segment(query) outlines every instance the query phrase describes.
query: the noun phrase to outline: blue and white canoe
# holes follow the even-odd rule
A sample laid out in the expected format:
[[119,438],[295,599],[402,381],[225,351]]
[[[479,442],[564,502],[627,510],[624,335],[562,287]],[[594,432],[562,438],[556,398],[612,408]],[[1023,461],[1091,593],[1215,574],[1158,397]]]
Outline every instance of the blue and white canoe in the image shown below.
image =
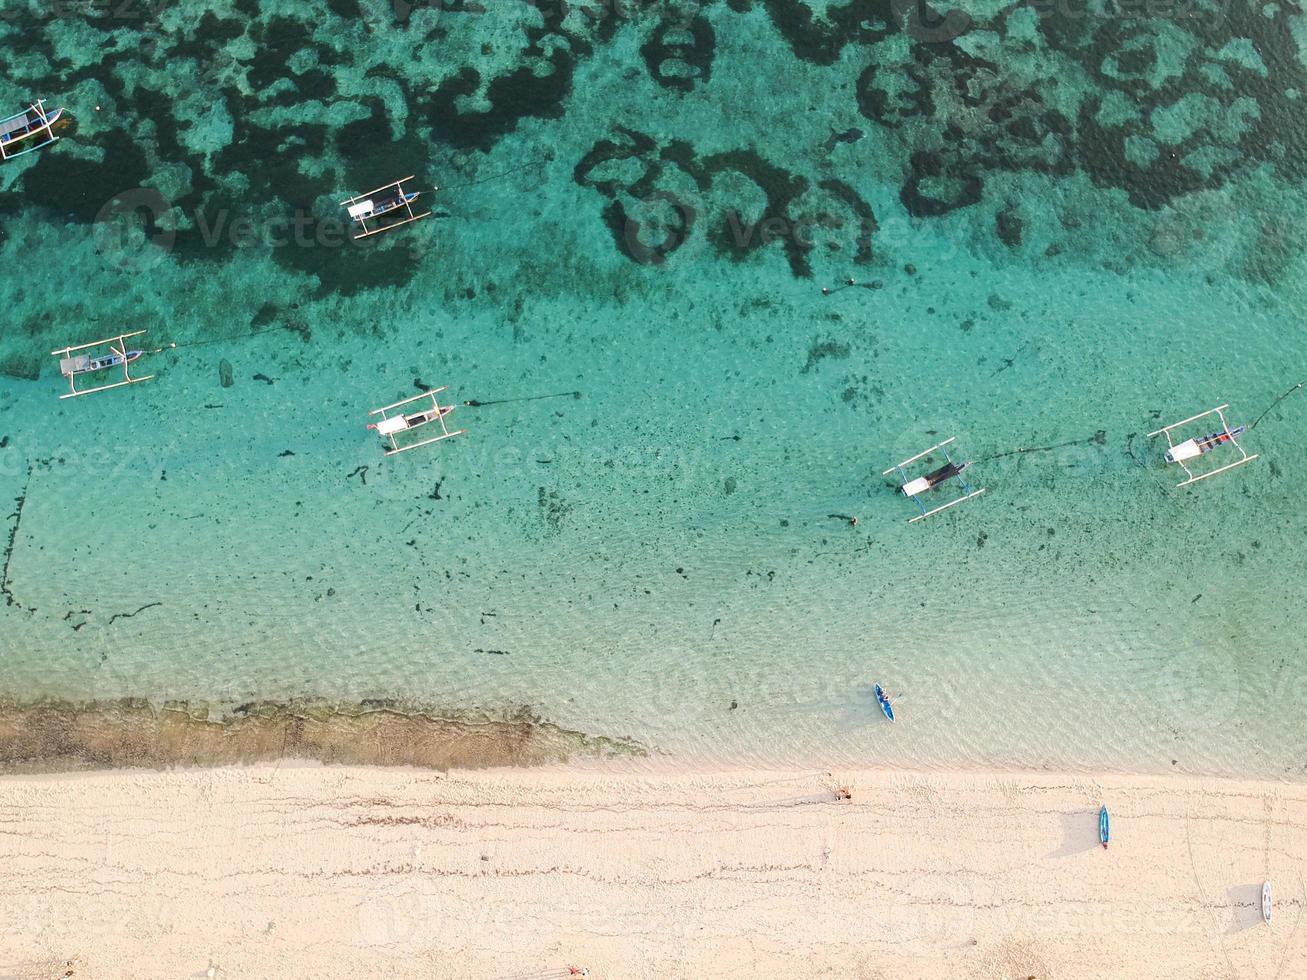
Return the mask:
[[892,706],[890,700],[878,683],[875,686],[875,694],[879,705],[885,716],[893,723],[894,717]]
[[51,129],[63,116],[65,109],[61,107],[47,114],[43,100],[37,100],[21,112],[0,121],[0,161],[6,161],[47,146],[58,140]]
[[1105,850],[1107,848],[1110,838],[1110,824],[1108,811],[1105,805],[1100,808],[1099,817],[1099,840]]

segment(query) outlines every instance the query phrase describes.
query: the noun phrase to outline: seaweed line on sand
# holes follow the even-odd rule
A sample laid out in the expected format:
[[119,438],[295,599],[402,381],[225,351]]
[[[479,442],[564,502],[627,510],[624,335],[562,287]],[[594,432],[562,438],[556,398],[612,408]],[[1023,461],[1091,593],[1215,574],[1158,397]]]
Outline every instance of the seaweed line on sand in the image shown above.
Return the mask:
[[53,700],[30,702],[0,700],[0,772],[39,772],[93,769],[239,765],[293,758],[332,764],[412,766],[439,770],[560,763],[577,756],[600,758],[644,756],[647,750],[632,738],[589,735],[545,721],[525,705],[496,711],[442,713],[388,699],[341,703],[323,699],[263,700],[223,708],[203,701],[172,701],[157,705],[137,697],[80,702]]

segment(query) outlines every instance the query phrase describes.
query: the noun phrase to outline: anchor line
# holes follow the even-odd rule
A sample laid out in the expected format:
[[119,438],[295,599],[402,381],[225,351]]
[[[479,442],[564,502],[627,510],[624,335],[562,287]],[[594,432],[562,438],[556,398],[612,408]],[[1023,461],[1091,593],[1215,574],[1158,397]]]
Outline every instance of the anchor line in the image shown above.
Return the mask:
[[1248,427],[1250,431],[1272,410],[1291,394],[1304,387],[1304,382],[1299,382],[1280,395],[1262,414]]
[[510,398],[486,401],[472,399],[463,401],[464,406],[476,408],[493,405],[565,397],[575,398],[580,396],[580,391],[571,391],[551,394]]

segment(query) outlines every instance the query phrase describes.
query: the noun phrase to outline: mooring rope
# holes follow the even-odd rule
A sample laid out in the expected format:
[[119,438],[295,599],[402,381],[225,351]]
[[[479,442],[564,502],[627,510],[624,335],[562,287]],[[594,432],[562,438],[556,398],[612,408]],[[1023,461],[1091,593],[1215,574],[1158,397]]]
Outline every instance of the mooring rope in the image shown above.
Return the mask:
[[484,401],[474,400],[464,400],[463,405],[470,407],[481,407],[502,404],[564,397],[581,398],[581,392],[577,391],[531,396],[527,396]]
[[1248,427],[1250,431],[1273,409],[1292,393],[1304,387],[1304,382],[1299,382],[1280,395],[1262,414]]

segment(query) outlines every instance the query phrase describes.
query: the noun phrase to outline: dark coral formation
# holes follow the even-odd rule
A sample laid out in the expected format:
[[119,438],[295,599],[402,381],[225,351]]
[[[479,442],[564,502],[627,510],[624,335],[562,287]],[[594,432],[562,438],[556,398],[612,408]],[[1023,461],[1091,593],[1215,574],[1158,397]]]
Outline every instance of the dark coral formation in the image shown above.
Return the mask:
[[650,76],[665,88],[689,92],[697,82],[706,82],[710,80],[716,37],[710,22],[704,16],[695,16],[684,24],[669,22],[660,23],[640,50]]
[[[849,238],[852,262],[868,262],[876,219],[871,207],[851,185],[833,179],[814,183],[775,164],[752,148],[698,156],[690,144],[676,140],[662,145],[645,134],[622,127],[613,139],[602,139],[578,162],[573,175],[578,184],[595,188],[610,200],[603,213],[619,250],[637,262],[658,265],[687,242],[697,220],[707,222],[707,239],[720,254],[738,259],[774,242],[781,242],[794,275],[811,276],[810,254],[824,231],[844,233],[827,239]],[[746,211],[738,195],[722,201],[711,194],[719,179],[728,174],[743,178],[756,189],[757,205]],[[656,230],[650,219],[661,213]]]
[[[1046,4],[1015,5],[953,37],[912,43],[910,62],[890,65],[874,59],[857,81],[858,108],[869,119],[893,131],[912,127],[911,156],[901,199],[913,215],[936,216],[977,202],[989,173],[1029,171],[1064,176],[1080,169],[1100,186],[1124,189],[1135,207],[1153,210],[1194,191],[1217,189],[1231,179],[1268,163],[1282,180],[1301,180],[1304,154],[1290,151],[1285,141],[1302,141],[1301,108],[1305,69],[1294,49],[1287,8],[1217,5],[1198,0],[1166,11],[1174,16],[1147,18],[1109,9],[1080,11],[1072,18]],[[986,45],[972,44],[974,31],[993,32]]]
[[[1253,5],[1184,0],[1163,9],[1105,2],[1067,9],[1043,0],[1008,5],[982,17],[936,0],[633,0],[619,4],[513,0],[493,6],[468,0],[331,0],[311,22],[243,0],[224,12],[204,11],[186,33],[169,33],[144,4],[129,22],[102,5],[58,13],[78,20],[77,32],[63,31],[50,13],[20,12],[0,20],[0,41],[17,87],[50,94],[93,83],[113,106],[114,137],[96,139],[102,158],[46,153],[20,178],[21,193],[0,199],[0,220],[24,207],[44,209],[53,221],[94,222],[117,195],[154,187],[164,166],[174,173],[166,208],[193,217],[169,232],[167,246],[176,262],[222,262],[242,245],[232,235],[211,233],[215,222],[271,213],[301,216],[304,235],[335,234],[339,216],[317,214],[344,189],[370,186],[395,173],[423,173],[457,155],[488,153],[529,119],[562,125],[584,61],[613,55],[615,39],[635,34],[641,65],[629,66],[616,85],[646,74],[664,98],[711,103],[721,75],[820,70],[872,127],[840,148],[842,161],[878,151],[898,160],[899,199],[909,216],[930,220],[976,205],[998,175],[1086,176],[1098,187],[1123,190],[1134,208],[1151,211],[1260,169],[1284,182],[1301,182],[1307,167],[1302,121],[1307,75],[1290,18],[1301,15],[1299,3]],[[855,262],[869,261],[876,221],[861,191],[824,158],[840,140],[814,141],[812,159],[781,158],[759,116],[756,133],[729,147],[698,148],[684,135],[648,137],[623,120],[574,164],[577,182],[600,193],[599,208],[618,249],[635,262],[659,264],[700,232],[719,254],[734,260],[778,240],[796,277],[810,275],[814,249],[823,247]],[[386,249],[279,248],[273,260],[318,278],[324,290],[356,291],[405,283],[417,272],[422,252]],[[794,60],[748,66],[719,64],[722,39],[743,26],[765,18]],[[83,65],[58,39],[83,33],[99,39],[99,63]],[[228,121],[220,139],[205,126],[178,88]],[[728,173],[757,189],[725,202],[717,190]],[[794,105],[775,105],[769,125],[812,111],[798,92]],[[1022,235],[1009,216],[994,229],[1009,248]],[[158,243],[156,215],[147,215],[146,238]],[[344,105],[351,110],[329,124],[325,109]]]

